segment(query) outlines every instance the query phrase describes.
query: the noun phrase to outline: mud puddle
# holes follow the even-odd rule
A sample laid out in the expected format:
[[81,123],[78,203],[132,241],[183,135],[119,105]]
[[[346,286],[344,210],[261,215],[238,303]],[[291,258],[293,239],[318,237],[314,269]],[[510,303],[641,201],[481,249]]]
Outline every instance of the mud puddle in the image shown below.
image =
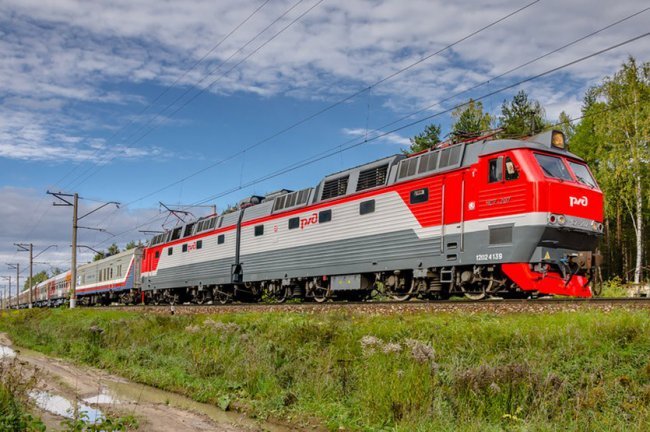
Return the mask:
[[100,410],[81,403],[74,403],[62,396],[45,391],[34,391],[29,393],[30,398],[35,402],[36,406],[42,410],[58,416],[70,419],[79,418],[83,418],[86,423],[93,424],[105,417]]
[[131,382],[123,378],[109,374],[101,370],[75,365],[64,360],[48,357],[40,353],[26,349],[10,348],[11,342],[6,337],[0,337],[0,358],[17,357],[20,361],[39,369],[45,376],[45,388],[32,392],[31,396],[37,406],[52,417],[69,418],[77,412],[77,416],[83,412],[88,422],[95,422],[105,415],[115,416],[134,415],[140,423],[140,430],[165,432],[198,431],[245,432],[257,431],[286,432],[297,429],[254,420],[235,412],[224,411],[213,405],[196,402],[189,398],[170,392]]

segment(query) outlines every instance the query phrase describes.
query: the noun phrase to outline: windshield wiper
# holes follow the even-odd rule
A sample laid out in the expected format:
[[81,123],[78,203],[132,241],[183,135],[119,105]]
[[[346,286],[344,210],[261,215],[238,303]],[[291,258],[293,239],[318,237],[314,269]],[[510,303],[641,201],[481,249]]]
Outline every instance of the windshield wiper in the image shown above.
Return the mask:
[[540,166],[545,173],[549,176],[554,178],[558,178],[556,176],[545,167],[542,165],[540,165]]
[[578,180],[580,182],[588,186],[593,189],[595,186],[585,180],[585,179],[578,175],[576,175],[576,177]]

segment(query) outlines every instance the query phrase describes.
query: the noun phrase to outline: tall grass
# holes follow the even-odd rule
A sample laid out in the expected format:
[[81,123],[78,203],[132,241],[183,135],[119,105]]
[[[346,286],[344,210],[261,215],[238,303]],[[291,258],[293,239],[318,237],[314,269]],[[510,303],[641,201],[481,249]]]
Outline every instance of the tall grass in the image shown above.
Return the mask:
[[6,432],[45,431],[45,426],[38,419],[33,417],[29,412],[28,393],[36,384],[36,378],[34,374],[28,376],[22,369],[20,363],[16,360],[4,360],[0,359],[0,431]]
[[253,416],[287,419],[298,424],[318,422],[330,429],[421,431],[442,430],[650,430],[650,315],[645,311],[567,312],[532,315],[479,313],[474,315],[422,314],[375,316],[343,312],[303,313],[237,313],[208,316],[165,316],[116,311],[68,310],[30,311],[6,313],[0,320],[0,328],[12,336],[16,344],[110,370],[133,380],[188,395],[198,401],[245,410]]

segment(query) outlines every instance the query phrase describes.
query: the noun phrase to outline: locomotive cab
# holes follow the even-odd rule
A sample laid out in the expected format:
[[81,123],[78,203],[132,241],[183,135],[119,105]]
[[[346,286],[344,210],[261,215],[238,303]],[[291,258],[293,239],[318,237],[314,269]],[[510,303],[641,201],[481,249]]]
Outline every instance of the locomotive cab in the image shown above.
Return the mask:
[[487,192],[500,198],[489,200],[479,200],[479,206],[499,208],[498,215],[525,214],[528,220],[515,222],[513,230],[518,230],[517,236],[522,240],[502,266],[503,272],[524,290],[538,289],[540,293],[560,294],[590,298],[591,292],[588,286],[594,267],[600,264],[600,257],[595,253],[603,228],[603,197],[598,185],[585,162],[568,151],[562,133],[558,131],[550,131],[530,138],[525,145],[490,154],[483,164],[487,181]]

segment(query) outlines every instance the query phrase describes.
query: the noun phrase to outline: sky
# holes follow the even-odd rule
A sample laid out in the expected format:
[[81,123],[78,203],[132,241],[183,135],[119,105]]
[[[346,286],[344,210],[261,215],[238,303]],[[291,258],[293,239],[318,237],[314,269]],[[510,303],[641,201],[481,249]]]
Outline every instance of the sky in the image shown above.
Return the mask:
[[[72,211],[70,207],[54,206],[49,191],[80,194],[80,216],[109,201],[117,201],[83,219],[83,226],[105,230],[79,230],[79,243],[96,249],[148,238],[142,231],[173,227],[175,220],[161,212],[160,201],[168,206],[215,205],[218,212],[243,198],[284,188],[294,190],[316,185],[327,174],[400,152],[430,122],[439,123],[448,134],[452,109],[471,98],[482,98],[484,109],[498,116],[502,102],[522,89],[541,102],[549,120],[556,120],[561,110],[578,117],[584,91],[614,73],[629,56],[650,61],[650,38],[641,39],[523,84],[516,83],[647,32],[650,15],[649,10],[539,60],[495,78],[538,57],[647,8],[647,1],[561,0],[518,1],[498,0],[448,1],[426,0],[188,0],[181,2],[153,0],[84,1],[80,0],[0,0],[0,253],[0,275],[16,276],[4,263],[18,263],[26,270],[29,254],[17,251],[13,243],[33,243],[35,253],[56,244],[37,258],[34,271],[69,268]],[[191,218],[210,213],[210,207],[190,207]],[[90,249],[79,249],[81,263],[93,258]],[[301,163],[319,155],[328,155],[309,164]],[[405,126],[429,115],[432,119]]]

